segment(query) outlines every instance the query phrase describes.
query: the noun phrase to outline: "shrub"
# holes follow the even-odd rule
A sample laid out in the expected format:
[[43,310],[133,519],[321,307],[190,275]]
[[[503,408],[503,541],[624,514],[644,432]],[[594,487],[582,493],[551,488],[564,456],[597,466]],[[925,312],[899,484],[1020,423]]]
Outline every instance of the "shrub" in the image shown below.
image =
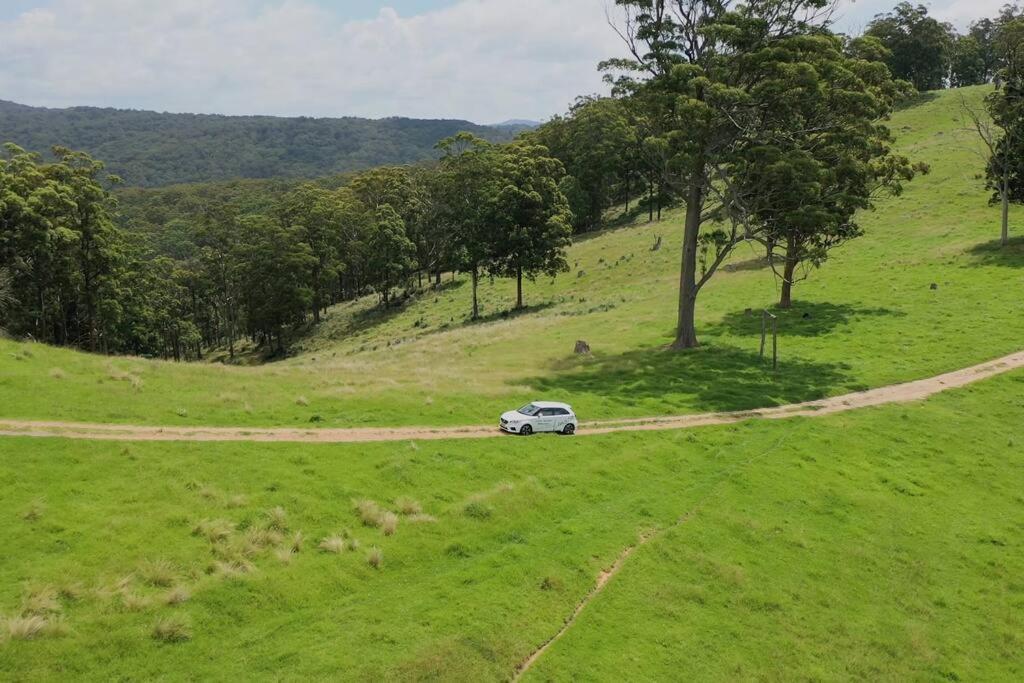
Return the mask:
[[139,574],[143,581],[151,586],[166,587],[172,586],[176,581],[178,574],[176,567],[169,561],[163,559],[144,561],[139,568]]
[[160,618],[155,622],[150,635],[156,640],[168,643],[175,643],[187,641],[192,638],[192,632],[190,624],[184,616],[180,615],[172,615]]
[[420,514],[422,511],[422,507],[418,501],[410,498],[403,497],[396,500],[396,505],[400,513],[407,516]]
[[484,520],[490,518],[492,514],[492,512],[490,508],[479,502],[473,501],[466,505],[463,510],[464,515],[471,518],[479,520]]
[[335,554],[341,553],[345,547],[345,540],[338,536],[331,536],[322,540],[318,546],[322,551]]
[[367,555],[367,561],[369,565],[375,569],[380,569],[383,563],[383,552],[378,548],[375,547],[370,549]]
[[385,536],[391,536],[396,532],[398,523],[398,516],[391,512],[384,512],[381,518],[381,527]]

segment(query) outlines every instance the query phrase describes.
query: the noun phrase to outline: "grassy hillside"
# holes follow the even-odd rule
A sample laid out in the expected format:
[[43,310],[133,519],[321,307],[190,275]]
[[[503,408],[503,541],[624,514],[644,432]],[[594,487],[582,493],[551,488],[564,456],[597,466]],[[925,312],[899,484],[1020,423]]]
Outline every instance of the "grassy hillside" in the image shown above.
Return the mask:
[[[902,197],[880,201],[878,211],[862,217],[867,235],[837,251],[832,261],[795,290],[797,305],[780,318],[780,369],[774,373],[758,360],[759,317],[745,314],[774,304],[778,284],[756,250],[744,247],[701,296],[698,330],[706,346],[693,354],[665,352],[674,324],[681,214],[670,214],[662,224],[639,224],[582,239],[570,251],[571,274],[527,285],[528,312],[506,318],[514,300],[511,281],[485,282],[481,291],[485,321],[468,325],[469,285],[463,278],[426,292],[400,310],[380,313],[369,299],[333,309],[326,323],[302,343],[299,357],[261,368],[193,366],[89,356],[35,345],[0,342],[0,397],[4,416],[163,424],[290,425],[315,422],[324,426],[488,423],[502,410],[538,397],[571,401],[584,419],[755,407],[815,398],[934,374],[993,358],[1020,348],[1024,330],[1020,293],[1024,280],[1024,240],[1000,251],[994,244],[999,216],[983,189],[976,140],[960,131],[959,98],[981,98],[984,88],[944,92],[896,114],[891,124],[905,153],[932,166],[932,173],[913,182]],[[591,358],[572,355],[575,340],[586,339],[595,351]],[[656,236],[664,236],[664,247],[651,252]],[[1023,217],[1016,209],[1010,219],[1019,226]]]
[[510,139],[509,131],[486,128],[466,121],[446,120],[331,118],[197,115],[79,107],[67,109],[38,108],[0,101],[0,142],[13,142],[34,152],[47,152],[54,144],[85,151],[107,163],[107,169],[132,186],[152,186],[245,178],[310,178],[392,164],[400,164],[436,158],[434,146],[439,140],[464,130],[492,140]]
[[[37,640],[0,643],[0,676],[6,679],[323,678],[354,680],[501,680],[556,631],[597,577],[640,534],[654,534],[539,663],[529,680],[643,680],[676,678],[680,671],[704,680],[853,678],[1011,680],[1023,674],[1024,557],[1018,550],[1024,507],[1019,425],[1024,423],[1024,374],[1018,372],[912,406],[893,406],[832,417],[669,432],[582,437],[353,445],[135,444],[16,439],[0,439],[0,482],[6,494],[0,534],[0,616],[45,614],[48,626]],[[361,523],[350,501],[365,498],[393,510],[423,506],[420,516],[401,515],[393,536]],[[316,549],[319,541],[347,530],[360,547],[335,554]],[[154,638],[154,628],[180,618],[190,638],[182,643]],[[372,547],[383,551],[379,569],[367,562]],[[299,553],[289,553],[296,531],[305,538]]]
[[[359,444],[143,443],[0,437],[0,679],[204,679],[507,680],[530,654],[556,634],[605,570],[633,546],[621,569],[526,675],[525,680],[767,679],[1019,680],[1024,674],[1023,436],[1024,372],[1017,371],[924,401],[824,416],[691,429],[582,436]],[[997,213],[987,205],[970,136],[956,134],[959,96],[981,97],[976,90],[946,92],[899,113],[892,122],[905,152],[934,170],[863,220],[868,233],[795,290],[799,304],[780,318],[781,366],[773,373],[756,356],[759,320],[744,313],[773,303],[775,282],[753,249],[742,251],[702,297],[699,329],[706,346],[686,355],[663,350],[672,336],[681,216],[597,234],[573,246],[570,275],[528,286],[528,312],[506,318],[513,299],[510,282],[484,283],[485,321],[468,325],[468,284],[458,279],[383,315],[368,300],[338,307],[291,360],[257,368],[97,357],[26,342],[0,341],[0,417],[194,425],[488,424],[500,410],[533,398],[569,399],[585,419],[770,405],[935,374],[1018,350],[1024,338],[1024,241],[996,249]],[[591,342],[593,357],[572,355],[576,338]]]

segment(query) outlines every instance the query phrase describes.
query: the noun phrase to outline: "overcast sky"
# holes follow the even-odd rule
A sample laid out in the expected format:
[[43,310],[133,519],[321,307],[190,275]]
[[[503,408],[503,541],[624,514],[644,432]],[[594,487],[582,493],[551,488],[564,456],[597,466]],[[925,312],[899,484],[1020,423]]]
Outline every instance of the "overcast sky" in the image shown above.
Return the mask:
[[[622,51],[620,42],[605,20],[610,0],[203,0],[0,0],[0,98],[33,105],[57,107],[86,105],[201,113],[331,116],[458,118],[489,124],[511,118],[544,119],[565,109],[577,95],[604,91],[595,64]],[[994,15],[1005,0],[939,0],[930,4],[934,15],[963,27],[974,17]],[[873,14],[890,9],[897,0],[843,1],[838,28],[859,33]]]

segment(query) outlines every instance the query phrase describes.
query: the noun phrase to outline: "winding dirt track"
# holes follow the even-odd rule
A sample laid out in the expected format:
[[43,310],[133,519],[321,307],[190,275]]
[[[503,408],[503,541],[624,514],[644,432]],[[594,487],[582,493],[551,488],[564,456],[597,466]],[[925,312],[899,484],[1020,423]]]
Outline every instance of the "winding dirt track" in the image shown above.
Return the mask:
[[[0,436],[43,437],[122,441],[218,441],[348,443],[386,441],[492,438],[504,435],[495,427],[475,426],[440,428],[418,427],[327,429],[206,427],[168,427],[45,421],[31,421],[0,418]],[[755,410],[599,421],[580,424],[579,436],[629,431],[683,429],[701,426],[729,424],[752,419],[776,419],[825,415],[873,406],[921,400],[944,391],[968,385],[1024,366],[1024,350],[997,359],[933,377],[819,400]]]

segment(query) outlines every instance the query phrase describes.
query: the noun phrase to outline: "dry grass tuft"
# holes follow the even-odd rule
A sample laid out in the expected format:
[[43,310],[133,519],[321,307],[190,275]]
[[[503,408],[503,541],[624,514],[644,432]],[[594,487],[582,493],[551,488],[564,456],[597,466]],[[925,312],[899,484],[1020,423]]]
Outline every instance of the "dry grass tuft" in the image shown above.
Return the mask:
[[151,599],[141,594],[129,591],[121,592],[120,598],[122,606],[129,611],[140,611],[148,608],[151,604]]
[[283,537],[279,531],[272,529],[251,528],[247,533],[246,540],[250,544],[258,549],[281,545]]
[[297,531],[292,537],[291,542],[291,552],[296,553],[301,552],[302,546],[304,541],[304,537],[301,531]]
[[47,634],[50,624],[46,617],[38,614],[30,614],[27,616],[12,616],[3,621],[4,633],[12,640],[31,640]]
[[191,592],[186,586],[175,586],[164,596],[164,602],[168,605],[177,605],[188,601],[191,597]]
[[205,537],[212,543],[216,543],[228,539],[235,529],[235,525],[230,521],[219,519],[211,520],[203,519],[193,528],[192,535]]
[[396,532],[399,520],[397,515],[392,512],[384,512],[381,518],[380,526],[385,536],[392,536]]
[[51,586],[45,585],[28,587],[22,601],[22,614],[26,616],[31,615],[45,616],[60,613],[62,609],[59,599],[57,590]]
[[32,522],[40,519],[45,511],[45,503],[40,499],[35,499],[22,514],[22,518],[23,520]]
[[365,526],[376,527],[380,526],[384,512],[376,502],[368,499],[363,499],[355,502],[354,507],[360,519]]
[[241,494],[237,494],[229,497],[225,503],[226,507],[234,509],[244,507],[248,501],[246,496]]
[[300,396],[296,398],[295,403],[299,406],[304,407],[308,407],[310,403],[308,399],[304,396]]
[[400,513],[407,516],[419,514],[422,512],[422,507],[420,503],[413,499],[405,497],[397,499],[395,503]]
[[268,520],[267,524],[270,529],[281,531],[287,530],[287,512],[281,507],[279,506],[267,511]]
[[417,514],[411,515],[406,519],[411,523],[435,523],[437,520],[437,518],[428,514],[421,513]]
[[282,548],[275,551],[275,556],[281,563],[286,564],[290,564],[295,554],[293,550],[289,548]]
[[369,565],[375,569],[380,569],[383,564],[383,552],[378,548],[375,547],[370,549],[367,555],[367,561]]
[[152,638],[167,643],[174,643],[188,641],[192,636],[192,630],[189,622],[183,615],[172,615],[160,618],[155,622],[151,632]]
[[348,537],[345,542],[346,547],[350,550],[354,551],[358,549],[360,545],[358,539],[352,537]]
[[330,536],[321,541],[318,546],[322,551],[335,554],[340,554],[345,548],[346,544],[345,540],[339,536]]
[[143,582],[151,586],[162,587],[170,587],[176,582],[179,573],[177,567],[169,561],[164,559],[158,559],[156,560],[147,560],[140,565],[138,573]]
[[50,368],[49,375],[52,379],[61,380],[65,378],[66,374],[64,370],[58,367]]
[[217,490],[212,487],[208,486],[204,486],[198,491],[198,495],[203,498],[209,500],[214,500],[219,498],[220,494]]
[[246,560],[241,558],[234,558],[236,559],[218,561],[214,562],[212,566],[213,573],[223,578],[228,579],[237,578],[255,571],[254,565]]

